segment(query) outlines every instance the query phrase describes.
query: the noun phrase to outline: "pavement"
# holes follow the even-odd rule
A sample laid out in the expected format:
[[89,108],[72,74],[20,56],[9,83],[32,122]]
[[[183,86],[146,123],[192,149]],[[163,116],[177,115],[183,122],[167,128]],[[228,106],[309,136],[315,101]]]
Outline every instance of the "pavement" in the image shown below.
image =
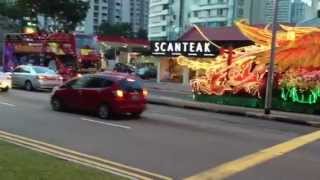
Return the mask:
[[[270,147],[313,132],[318,130],[316,128],[270,121],[262,121],[255,118],[172,107],[150,104],[147,111],[142,115],[141,119],[134,119],[125,116],[107,121],[103,121],[90,114],[71,112],[53,112],[49,106],[49,92],[28,92],[21,90],[12,90],[10,93],[0,93],[0,130],[15,134],[105,159],[132,167],[141,169],[147,172],[155,173],[175,179],[183,179],[236,159],[243,157]],[[277,152],[273,154],[281,154],[279,158],[273,159],[261,165],[256,164],[249,169],[231,177],[231,179],[243,179],[247,180],[266,179],[289,179],[293,180],[312,179],[318,180],[320,161],[319,150],[320,146],[319,142],[307,143],[304,147],[289,153],[281,153]]]
[[277,111],[273,111],[268,115],[264,114],[264,110],[260,109],[250,108],[235,106],[223,105],[193,101],[192,98],[191,87],[180,84],[172,83],[162,83],[158,84],[149,80],[148,82],[145,82],[145,86],[151,91],[151,95],[149,97],[148,102],[152,104],[164,105],[181,108],[199,110],[212,112],[219,113],[238,115],[249,117],[257,118],[265,120],[270,120],[283,122],[297,124],[312,126],[316,127],[320,127],[320,115],[314,115],[298,113],[287,112]]

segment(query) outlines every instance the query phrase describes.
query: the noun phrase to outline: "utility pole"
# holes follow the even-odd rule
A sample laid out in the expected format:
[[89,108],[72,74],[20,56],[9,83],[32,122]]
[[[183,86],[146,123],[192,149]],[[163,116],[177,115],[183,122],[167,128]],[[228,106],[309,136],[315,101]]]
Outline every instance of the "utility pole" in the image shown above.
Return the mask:
[[277,25],[278,7],[278,0],[273,0],[273,14],[272,37],[271,50],[270,61],[268,69],[268,73],[267,84],[265,100],[265,109],[264,107],[265,114],[269,114],[271,113],[272,103],[272,93],[273,89],[274,71],[275,58],[276,44]]

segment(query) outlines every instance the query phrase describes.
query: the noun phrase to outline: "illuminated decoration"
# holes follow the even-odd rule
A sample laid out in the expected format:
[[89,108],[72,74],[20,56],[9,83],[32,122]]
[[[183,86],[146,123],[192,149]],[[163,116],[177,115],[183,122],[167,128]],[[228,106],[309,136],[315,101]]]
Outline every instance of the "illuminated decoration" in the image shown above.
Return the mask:
[[47,51],[53,53],[57,55],[65,55],[65,53],[58,43],[53,42],[50,42],[49,44],[48,42],[48,46]]
[[[204,75],[190,81],[194,94],[202,94],[220,96],[229,94],[248,95],[253,97],[262,98],[265,92],[267,69],[270,58],[270,51],[272,34],[268,26],[261,28],[250,26],[244,21],[237,21],[235,24],[243,34],[256,44],[226,51],[208,39],[198,26],[194,28],[207,40],[221,50],[220,55],[215,58],[205,59],[192,59],[182,56],[178,57],[177,61],[179,65],[188,67],[193,70],[204,72]],[[276,61],[275,90],[281,91],[281,97],[284,101],[288,101],[305,104],[312,104],[319,103],[320,97],[320,28],[306,27],[292,27],[280,25],[280,29],[277,34],[276,51]]]
[[86,56],[94,52],[94,50],[92,49],[80,49],[80,55],[82,55]]
[[32,34],[36,32],[36,29],[33,27],[25,27],[24,29],[24,33],[28,34]]

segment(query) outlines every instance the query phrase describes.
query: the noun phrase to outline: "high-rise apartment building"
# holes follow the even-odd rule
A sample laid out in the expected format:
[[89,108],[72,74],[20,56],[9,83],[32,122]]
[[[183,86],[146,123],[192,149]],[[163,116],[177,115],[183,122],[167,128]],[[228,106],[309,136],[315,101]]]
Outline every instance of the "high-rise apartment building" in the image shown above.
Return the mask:
[[150,0],[149,23],[149,39],[158,40],[156,39],[171,40],[176,39],[182,32],[188,28],[190,24],[198,24],[196,25],[215,27],[228,26],[232,25],[233,20],[234,4],[234,0],[173,0]]
[[83,31],[86,33],[95,33],[98,28],[102,23],[107,22],[111,24],[122,23],[128,23],[132,25],[133,32],[137,32],[141,29],[147,30],[148,16],[149,0],[90,0],[90,8],[88,11],[87,16],[83,24],[83,27],[79,28],[79,31]]
[[297,23],[302,22],[308,19],[310,19],[314,17],[313,9],[312,8],[311,3],[306,3],[305,1],[301,0],[295,0],[292,2],[291,21],[293,23]]

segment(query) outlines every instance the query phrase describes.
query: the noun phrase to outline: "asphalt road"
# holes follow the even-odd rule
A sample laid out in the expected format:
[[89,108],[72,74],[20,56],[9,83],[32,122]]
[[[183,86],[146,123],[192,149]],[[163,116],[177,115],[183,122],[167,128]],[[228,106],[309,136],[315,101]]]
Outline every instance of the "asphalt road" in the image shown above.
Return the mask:
[[[20,90],[12,90],[10,93],[0,93],[0,129],[9,132],[68,148],[153,172],[178,179],[190,176],[244,156],[292,139],[296,137],[316,131],[316,129],[308,127],[235,116],[188,110],[162,106],[149,105],[147,110],[140,119],[132,119],[128,117],[123,117],[108,121],[102,121],[94,116],[86,114],[53,112],[48,105],[49,93],[43,92],[28,92]],[[242,179],[246,180],[273,179],[287,179],[294,180],[309,179],[320,180],[320,158],[319,154],[320,142],[314,142],[299,149],[267,162],[249,169],[233,176],[228,179]]]

